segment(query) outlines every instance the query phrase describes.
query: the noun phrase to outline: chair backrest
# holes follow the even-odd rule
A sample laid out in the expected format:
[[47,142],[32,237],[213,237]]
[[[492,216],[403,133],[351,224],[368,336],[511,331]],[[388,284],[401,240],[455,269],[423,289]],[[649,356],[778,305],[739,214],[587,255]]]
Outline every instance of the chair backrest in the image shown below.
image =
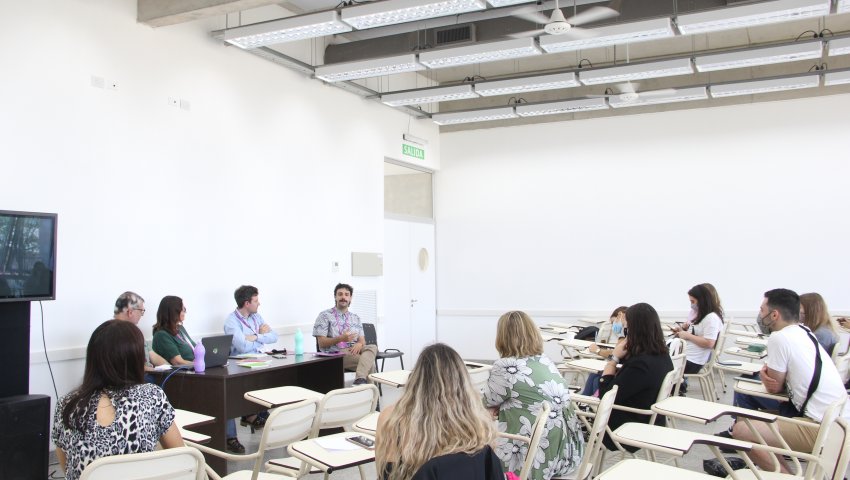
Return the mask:
[[711,369],[713,369],[716,362],[720,355],[722,354],[725,341],[730,322],[728,320],[722,322],[722,326],[717,338],[708,362],[703,366],[702,372],[707,372]]
[[[848,438],[847,424],[840,416],[846,402],[846,397],[831,404],[824,413],[815,443],[811,455],[821,458],[818,466],[815,462],[810,462],[806,474],[806,478],[820,478],[825,475],[828,479],[843,479],[847,465],[845,457],[843,467],[839,468],[839,459],[848,455],[842,455],[847,446]],[[817,474],[816,470],[824,469],[822,473]]]
[[598,461],[604,447],[603,440],[607,425],[614,403],[618,386],[615,385],[609,392],[602,396],[599,403],[591,430],[589,434],[583,457],[581,463],[576,471],[575,480],[583,480],[590,477],[594,464]]
[[684,341],[678,338],[671,338],[667,344],[669,354],[671,358],[682,353],[683,353],[685,344]]
[[252,480],[256,480],[263,465],[266,451],[284,447],[292,443],[308,438],[313,433],[313,427],[318,408],[319,400],[306,400],[276,408],[271,412],[265,424],[259,444],[252,476]]
[[686,364],[686,353],[682,353],[672,356],[671,359],[673,364],[675,375],[673,380],[674,382],[672,385],[672,395],[678,395],[681,384],[684,377],[684,372]]
[[205,462],[201,453],[196,449],[189,447],[166,449],[143,453],[119,455],[99,458],[85,467],[80,478],[82,480],[112,480],[116,479],[129,480],[201,480],[205,478]]
[[363,323],[362,326],[364,332],[365,340],[366,345],[377,345],[377,337],[376,330],[374,324],[368,323]]
[[538,448],[545,430],[545,426],[551,411],[549,403],[544,401],[541,409],[532,427],[531,435],[529,439],[528,449],[524,463],[519,476],[519,480],[525,480],[529,478],[536,454]]
[[333,390],[325,395],[320,402],[313,426],[312,436],[316,436],[321,429],[344,427],[346,430],[358,420],[375,411],[378,399],[378,389],[375,385],[364,384],[357,386]]
[[473,386],[477,390],[482,391],[486,385],[489,379],[492,368],[486,366],[481,367],[468,369],[468,373],[470,377],[470,380]]

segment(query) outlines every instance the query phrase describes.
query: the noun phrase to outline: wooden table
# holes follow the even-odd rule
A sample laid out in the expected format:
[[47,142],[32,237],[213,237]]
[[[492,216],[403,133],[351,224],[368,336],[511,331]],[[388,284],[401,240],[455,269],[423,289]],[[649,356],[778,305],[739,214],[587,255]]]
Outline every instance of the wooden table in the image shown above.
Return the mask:
[[304,440],[291,444],[286,448],[289,454],[329,474],[336,470],[357,466],[375,461],[375,453],[373,449],[367,449],[353,444],[356,448],[348,450],[328,450],[319,445],[323,442],[341,441],[349,443],[343,439],[350,437],[361,435],[374,440],[373,436],[366,434],[361,434],[349,432],[335,434]]
[[[210,368],[202,373],[180,371],[173,374],[165,384],[164,389],[171,404],[176,408],[207,415],[215,418],[212,423],[199,426],[193,430],[210,437],[209,447],[222,451],[226,450],[225,420],[263,411],[265,408],[244,398],[246,392],[288,385],[298,386],[321,393],[343,387],[343,356],[323,357],[308,355],[291,355],[283,359],[273,359],[268,367],[253,369],[238,366],[232,360],[227,366]],[[205,454],[206,462],[221,476],[227,475],[227,462],[223,459]],[[159,384],[171,372],[151,372]]]

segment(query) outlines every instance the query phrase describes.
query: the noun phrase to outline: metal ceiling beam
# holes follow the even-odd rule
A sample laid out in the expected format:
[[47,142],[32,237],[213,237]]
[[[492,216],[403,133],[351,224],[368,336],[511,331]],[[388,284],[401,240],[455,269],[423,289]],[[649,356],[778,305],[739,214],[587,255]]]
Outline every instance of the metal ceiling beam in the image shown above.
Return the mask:
[[270,5],[279,4],[278,0],[183,0],[179,1],[173,0],[137,0],[137,22],[153,27],[158,27],[178,24],[213,16],[223,15],[248,9]]

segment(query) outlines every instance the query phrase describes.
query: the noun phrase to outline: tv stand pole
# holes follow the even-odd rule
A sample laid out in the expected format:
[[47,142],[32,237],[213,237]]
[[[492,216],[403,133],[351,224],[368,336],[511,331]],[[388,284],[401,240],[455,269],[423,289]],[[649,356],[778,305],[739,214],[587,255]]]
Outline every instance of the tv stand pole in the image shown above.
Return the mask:
[[9,302],[0,303],[0,363],[5,369],[4,380],[0,384],[0,398],[18,395],[27,395],[29,391],[30,347],[30,319],[31,305],[29,301]]

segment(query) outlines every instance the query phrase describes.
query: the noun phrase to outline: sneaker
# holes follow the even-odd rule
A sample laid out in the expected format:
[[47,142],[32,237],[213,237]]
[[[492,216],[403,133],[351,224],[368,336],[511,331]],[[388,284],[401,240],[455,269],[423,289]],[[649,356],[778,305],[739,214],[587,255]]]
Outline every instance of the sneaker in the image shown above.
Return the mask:
[[233,453],[238,454],[245,454],[245,447],[239,442],[238,438],[234,437],[235,438],[229,438],[226,442],[227,446],[227,450]]
[[353,385],[356,386],[361,385],[369,383],[368,382],[366,378],[359,377],[354,380]]

